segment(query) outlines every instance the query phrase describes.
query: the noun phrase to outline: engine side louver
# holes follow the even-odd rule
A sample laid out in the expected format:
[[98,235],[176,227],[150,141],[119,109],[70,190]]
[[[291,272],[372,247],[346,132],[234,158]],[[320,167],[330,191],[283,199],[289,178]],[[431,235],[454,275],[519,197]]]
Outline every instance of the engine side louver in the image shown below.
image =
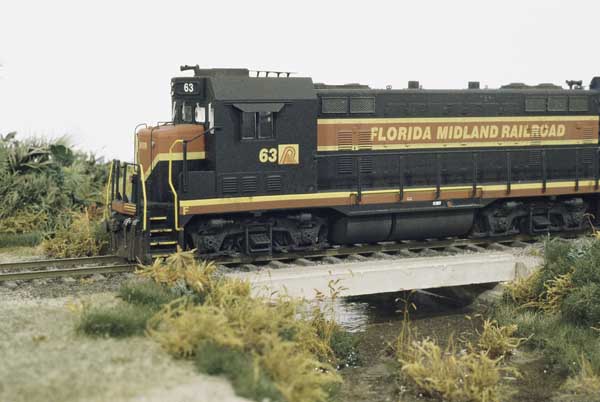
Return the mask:
[[222,182],[222,190],[223,194],[234,194],[238,192],[238,184],[237,177],[231,176],[227,177],[223,177]]
[[255,193],[257,190],[257,177],[255,176],[246,176],[242,177],[242,192],[245,193]]
[[281,192],[282,186],[281,180],[281,176],[279,175],[269,175],[267,176],[266,177],[266,188],[267,192]]

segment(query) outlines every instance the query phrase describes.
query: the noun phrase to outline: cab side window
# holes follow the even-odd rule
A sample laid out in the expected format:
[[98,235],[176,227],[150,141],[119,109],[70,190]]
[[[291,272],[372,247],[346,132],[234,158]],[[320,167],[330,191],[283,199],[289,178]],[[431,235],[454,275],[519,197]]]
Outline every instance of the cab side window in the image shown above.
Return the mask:
[[261,112],[242,112],[241,131],[241,139],[269,139],[274,138],[275,134],[274,129],[274,113],[261,111]]

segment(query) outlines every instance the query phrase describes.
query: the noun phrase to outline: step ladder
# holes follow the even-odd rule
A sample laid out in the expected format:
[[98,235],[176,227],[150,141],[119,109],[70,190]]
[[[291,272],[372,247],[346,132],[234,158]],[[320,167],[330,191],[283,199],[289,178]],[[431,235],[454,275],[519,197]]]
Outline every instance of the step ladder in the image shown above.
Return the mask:
[[148,218],[148,234],[149,254],[152,259],[163,258],[168,256],[177,251],[179,233],[174,228],[173,224],[167,213],[163,211],[153,211]]

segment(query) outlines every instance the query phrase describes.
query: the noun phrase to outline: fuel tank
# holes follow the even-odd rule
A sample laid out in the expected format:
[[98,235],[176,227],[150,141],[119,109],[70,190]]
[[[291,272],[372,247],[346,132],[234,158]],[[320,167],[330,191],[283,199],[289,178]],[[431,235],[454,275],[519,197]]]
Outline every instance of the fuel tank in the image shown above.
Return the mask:
[[355,217],[345,216],[337,219],[332,225],[330,232],[330,241],[335,244],[371,243],[384,241],[417,240],[429,238],[439,238],[464,235],[468,233],[473,225],[474,215],[474,210],[460,210],[454,211],[419,212],[410,213],[377,215],[373,216],[361,216]]

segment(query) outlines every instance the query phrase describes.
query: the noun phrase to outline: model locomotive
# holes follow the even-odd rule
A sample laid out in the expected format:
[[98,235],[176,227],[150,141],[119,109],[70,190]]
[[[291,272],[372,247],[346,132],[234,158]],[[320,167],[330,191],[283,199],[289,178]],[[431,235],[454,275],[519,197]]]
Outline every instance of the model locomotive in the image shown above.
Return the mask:
[[135,163],[113,162],[106,198],[110,209],[109,226],[113,249],[120,255],[144,260],[173,252],[176,248],[195,249],[203,257],[276,253],[323,248],[333,245],[461,236],[509,236],[514,234],[582,230],[590,214],[598,217],[600,78],[594,78],[586,91],[579,82],[568,81],[569,90],[548,83],[535,86],[511,84],[498,89],[480,89],[478,82],[470,82],[465,90],[425,90],[412,80],[406,89],[373,89],[360,84],[336,85],[314,84],[310,78],[291,77],[289,73],[252,73],[245,69],[203,69],[184,66],[195,74],[171,79],[172,121],[136,129]]

